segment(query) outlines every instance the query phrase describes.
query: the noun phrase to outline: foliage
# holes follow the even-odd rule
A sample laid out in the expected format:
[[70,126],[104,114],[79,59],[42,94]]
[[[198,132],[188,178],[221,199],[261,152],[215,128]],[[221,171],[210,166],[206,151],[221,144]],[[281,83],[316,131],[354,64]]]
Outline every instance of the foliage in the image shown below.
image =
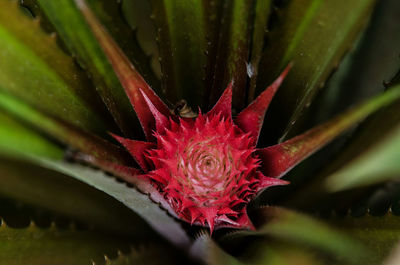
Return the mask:
[[[398,256],[399,228],[398,186],[400,137],[399,2],[394,0],[324,0],[231,0],[86,0],[87,10],[82,0],[0,0],[0,182],[0,264],[207,264],[394,264]],[[182,99],[196,111],[198,107],[205,113],[211,110],[232,79],[232,112],[235,117],[258,96],[269,103],[250,105],[250,111],[261,123],[254,125],[242,113],[235,121],[255,129],[263,172],[268,172],[268,177],[283,177],[291,185],[269,188],[248,205],[247,212],[255,230],[220,228],[211,234],[200,224],[191,225],[181,220],[155,186],[137,177],[139,165],[111,135],[140,140],[152,137],[155,122],[141,93],[165,113],[183,114],[183,110],[193,113],[185,104],[175,104]],[[265,90],[290,62],[294,65],[279,89],[273,85]],[[167,105],[162,105],[152,88]]]

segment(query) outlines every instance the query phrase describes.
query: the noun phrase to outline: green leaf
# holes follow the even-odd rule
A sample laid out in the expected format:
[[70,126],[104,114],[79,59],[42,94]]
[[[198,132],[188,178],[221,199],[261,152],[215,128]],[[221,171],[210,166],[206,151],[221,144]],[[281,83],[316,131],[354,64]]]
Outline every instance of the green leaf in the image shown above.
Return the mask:
[[[321,176],[328,177],[325,182],[325,188],[330,191],[337,191],[371,184],[384,181],[398,176],[400,171],[400,167],[396,164],[399,156],[398,148],[400,144],[400,116],[399,112],[400,104],[400,100],[395,103],[381,110],[369,118],[361,125],[359,130],[353,136],[346,147],[341,153],[323,172]],[[391,80],[391,84],[398,84],[397,75]],[[389,92],[398,87],[396,86],[389,88]]]
[[[334,113],[341,110],[356,100],[367,98],[384,90],[383,80],[391,80],[395,72],[399,70],[399,64],[397,47],[400,45],[400,37],[397,33],[400,29],[399,17],[397,11],[400,7],[400,2],[394,1],[390,1],[386,2],[378,1],[366,31],[362,35],[353,48],[345,57],[340,66],[333,74],[324,88],[313,103],[315,106],[306,115],[315,122],[319,122],[328,118]],[[390,41],[387,40],[390,35]]]
[[[0,90],[9,92],[15,95],[36,107],[80,128],[104,134],[105,126],[97,114],[101,114],[102,104],[96,100],[96,94],[91,88],[88,81],[76,67],[71,59],[60,50],[53,38],[42,31],[36,23],[22,13],[15,2],[7,1],[0,1],[0,10]],[[96,113],[98,109],[100,113]]]
[[128,164],[132,161],[123,150],[116,146],[94,135],[87,133],[43,113],[8,95],[3,93],[0,90],[0,107],[13,115],[48,134],[51,135],[71,147],[75,148],[96,159],[103,161],[108,161],[124,165]]
[[290,1],[283,7],[276,12],[276,19],[269,35],[269,40],[262,57],[259,68],[258,89],[262,90],[276,78],[284,67],[290,62],[294,63],[293,69],[280,90],[271,106],[271,113],[280,113],[267,119],[268,124],[274,124],[275,129],[268,132],[272,140],[281,139],[287,139],[298,133],[303,121],[302,117],[307,109],[318,90],[324,83],[357,36],[368,18],[375,1],[371,0],[358,0],[349,2],[344,0],[337,1],[303,0],[301,1]]
[[251,53],[250,60],[247,71],[250,79],[250,82],[248,94],[248,103],[252,102],[255,97],[255,93],[257,82],[258,73],[258,69],[262,54],[264,43],[264,39],[267,32],[267,25],[268,19],[270,15],[272,4],[271,0],[260,0],[256,2],[255,6],[254,23],[252,36],[251,47]]
[[149,238],[155,235],[149,226],[139,217],[119,202],[104,193],[70,177],[56,172],[39,167],[25,161],[12,160],[3,158],[0,158],[0,195],[14,199],[19,202],[45,209],[57,214],[76,220],[104,231],[109,231],[123,235],[128,235],[138,237],[145,237]]
[[[133,249],[130,253],[126,254],[119,252],[117,258],[112,259],[106,258],[105,265],[134,265],[138,264],[155,265],[166,265],[187,264],[188,261],[180,263],[179,259],[175,253],[172,253],[170,247],[163,246],[159,246],[150,246],[143,249],[137,250]],[[179,258],[182,259],[182,257]],[[92,265],[98,265],[97,264]]]
[[398,178],[400,174],[400,166],[399,162],[400,154],[400,124],[389,134],[375,143],[369,146],[368,150],[359,155],[330,176],[326,180],[325,184],[328,191],[334,192],[357,187],[373,184],[395,178]]
[[74,0],[61,0],[56,2],[49,0],[38,0],[39,4],[50,21],[52,22],[58,33],[72,54],[76,55],[79,61],[86,70],[91,74],[97,90],[117,124],[127,137],[137,136],[137,131],[135,134],[135,125],[137,120],[132,108],[112,68],[84,19],[76,7]]
[[76,0],[79,9],[99,43],[112,66],[120,81],[142,126],[142,128],[147,139],[151,138],[153,133],[151,128],[154,128],[155,120],[145,101],[144,95],[146,95],[159,111],[165,115],[170,115],[170,111],[161,99],[157,96],[133,65],[132,65],[116,43],[104,28],[91,10],[87,5],[84,0]]
[[222,238],[222,242],[227,242],[250,236],[262,237],[269,236],[289,242],[295,243],[301,246],[308,246],[314,249],[320,250],[330,254],[334,257],[339,257],[348,261],[356,261],[363,257],[363,247],[357,241],[353,241],[345,235],[341,233],[321,222],[306,215],[282,208],[276,207],[263,207],[255,210],[251,215],[257,229],[256,231],[241,231],[232,233],[227,235]]
[[63,155],[64,151],[58,146],[51,142],[47,139],[38,133],[24,126],[20,123],[10,117],[3,112],[0,112],[0,153],[10,155],[26,154],[32,156],[37,156],[50,158],[55,159],[61,159]]
[[294,246],[290,244],[285,244],[278,242],[266,242],[257,244],[254,248],[255,248],[257,252],[255,255],[253,250],[251,255],[252,263],[250,264],[257,265],[286,265],[290,264],[297,265],[306,265],[329,264],[326,259],[324,263],[320,262],[315,256],[316,256],[312,251],[308,251],[298,246]]
[[[106,27],[115,40],[117,41],[129,58],[142,74],[149,84],[158,92],[161,84],[159,79],[153,71],[159,72],[158,54],[157,46],[155,41],[156,37],[155,29],[150,17],[150,7],[148,1],[128,0],[121,1],[93,0],[87,1],[96,15]],[[40,18],[40,24],[47,32],[55,32],[54,26],[50,23],[40,7],[37,0],[21,0],[20,4],[31,12],[35,18]]]
[[[151,57],[145,53],[146,44],[140,45],[139,40],[138,32],[130,27],[127,21],[131,17],[126,17],[125,13],[130,14],[129,10],[127,10],[127,6],[135,10],[141,8],[141,5],[149,4],[145,1],[141,1],[137,4],[131,0],[118,1],[100,0],[88,0],[87,2],[92,9],[96,16],[107,29],[111,35],[125,53],[132,63],[142,75],[149,85],[156,91],[160,91],[161,82],[155,75],[150,65]],[[150,14],[142,14],[149,16],[147,21],[149,29],[145,30],[151,30],[152,25],[150,17]],[[154,37],[151,41],[155,44],[155,34]]]
[[330,217],[328,220],[331,224],[339,228],[344,232],[361,241],[362,241],[369,250],[369,257],[368,262],[363,264],[382,264],[382,262],[388,255],[400,239],[400,217],[396,216],[389,212],[386,215],[377,217],[367,214],[361,217],[353,217],[349,215],[342,217]]
[[255,4],[254,0],[246,1],[234,0],[229,1],[225,4],[222,16],[222,22],[220,35],[218,43],[218,50],[214,73],[214,80],[212,88],[209,92],[210,94],[210,104],[214,104],[220,96],[231,80],[234,80],[233,93],[233,108],[239,110],[243,108],[246,100],[247,68],[250,52],[250,45],[253,9]]
[[242,265],[243,263],[234,257],[227,253],[217,245],[217,243],[212,240],[208,234],[201,234],[195,241],[192,245],[189,253],[193,257],[199,260],[202,260],[205,264],[210,265],[217,265],[221,264],[232,265]]
[[209,99],[210,89],[211,91],[214,81],[215,64],[216,65],[219,46],[219,41],[222,21],[222,17],[224,10],[224,6],[227,1],[219,0],[215,0],[211,1],[203,1],[204,8],[206,20],[205,27],[206,25],[206,40],[207,38],[206,52],[205,50],[206,55],[205,78],[204,82],[205,86],[205,99],[207,104],[202,104],[205,106],[213,103],[207,103]]
[[[370,117],[361,125],[359,130],[354,134],[346,147],[342,151],[340,155],[327,166],[321,174],[321,177],[326,178],[324,188],[332,192],[371,184],[384,181],[394,177],[398,177],[400,170],[396,162],[399,156],[398,150],[400,133],[400,116],[399,112],[400,102],[398,99],[395,103],[379,111]],[[390,88],[387,92],[395,90],[399,85]]]
[[206,32],[205,21],[206,23],[205,11],[202,0],[152,0],[151,2],[159,36],[158,42],[161,59],[161,64],[163,84],[163,88],[166,92],[167,98],[174,103],[181,99],[186,99],[192,106],[201,105],[204,97],[205,89],[203,81],[205,74],[204,68],[206,64]]
[[[356,100],[367,98],[384,90],[382,80],[390,80],[399,67],[399,62],[396,50],[400,43],[400,37],[397,33],[400,29],[400,23],[393,23],[400,20],[397,12],[400,6],[398,1],[391,1],[387,2],[379,2],[374,10],[374,14],[368,29],[358,43],[355,50],[348,54],[330,80],[328,85],[314,101],[307,116],[310,121],[309,127],[319,124],[350,105]],[[400,104],[397,103],[385,110],[380,111],[366,120],[360,125],[358,130],[353,131],[326,147],[317,155],[310,158],[288,174],[286,178],[291,180],[291,188],[297,192],[288,196],[279,195],[280,198],[284,198],[286,206],[306,208],[319,207],[326,209],[328,202],[341,207],[362,196],[363,191],[349,190],[347,192],[333,195],[327,195],[324,179],[366,151],[374,144],[384,140],[400,120],[399,112]],[[362,189],[365,193],[374,187],[370,186]],[[389,84],[396,84],[395,77]],[[387,36],[391,36],[388,42]],[[265,192],[263,196],[269,196]]]
[[2,264],[38,264],[42,265],[51,264],[90,264],[91,260],[96,261],[104,261],[103,254],[115,255],[117,250],[126,248],[130,245],[126,240],[101,234],[93,231],[60,230],[53,225],[50,229],[39,229],[35,224],[31,223],[29,227],[20,229],[10,228],[2,221],[0,228],[0,259]]
[[150,195],[140,193],[140,192],[133,188],[130,188],[124,183],[117,182],[114,178],[107,176],[104,172],[79,165],[45,159],[42,159],[38,161],[41,162],[43,166],[66,174],[86,183],[102,191],[113,197],[121,202],[140,216],[155,230],[162,235],[168,240],[175,245],[185,249],[190,246],[190,239],[179,223],[157,204],[150,200]]

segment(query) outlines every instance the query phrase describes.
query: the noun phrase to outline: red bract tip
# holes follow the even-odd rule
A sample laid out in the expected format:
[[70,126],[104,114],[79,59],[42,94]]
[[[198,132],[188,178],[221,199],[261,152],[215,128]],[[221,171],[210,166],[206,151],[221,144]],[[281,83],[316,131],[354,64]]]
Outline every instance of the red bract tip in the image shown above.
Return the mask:
[[232,117],[231,111],[232,107],[232,93],[234,81],[231,81],[214,107],[207,114],[207,116],[211,116],[215,115],[220,114],[226,119],[231,119]]
[[250,132],[254,140],[254,146],[257,142],[263,123],[264,117],[269,105],[278,89],[291,68],[293,64],[289,64],[277,79],[266,89],[246,108],[239,114],[235,120],[236,124],[245,132]]

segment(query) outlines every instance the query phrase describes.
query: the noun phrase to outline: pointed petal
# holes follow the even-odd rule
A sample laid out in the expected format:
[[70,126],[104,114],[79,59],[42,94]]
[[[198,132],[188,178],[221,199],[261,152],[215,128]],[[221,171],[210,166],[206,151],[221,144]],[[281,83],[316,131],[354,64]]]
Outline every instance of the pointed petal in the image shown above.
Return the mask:
[[201,216],[201,212],[199,211],[195,208],[191,210],[191,220],[190,222],[192,226],[195,222],[196,222],[197,218]]
[[304,133],[282,143],[256,151],[262,161],[262,170],[263,174],[269,177],[274,177],[279,178],[292,168],[338,136],[364,119],[369,115],[399,99],[400,97],[400,86],[396,86],[373,98],[361,104],[346,111],[325,123],[315,127]]
[[141,92],[144,99],[147,104],[149,109],[155,120],[156,124],[156,126],[155,127],[158,133],[164,133],[166,128],[168,128],[170,123],[168,117],[163,114],[154,106],[152,102],[144,92],[140,88],[140,92]]
[[236,227],[240,226],[239,223],[236,222],[232,220],[225,215],[222,215],[218,217],[218,221],[223,222],[224,222],[231,225]]
[[[171,178],[166,187],[165,186],[165,190],[176,190],[178,191],[182,189],[179,183],[175,178]],[[181,203],[185,206],[183,207],[186,208],[193,205],[189,204],[188,205],[188,201],[183,202],[185,203]]]
[[196,207],[195,203],[192,200],[185,198],[183,199],[182,200],[182,209],[191,208]]
[[232,93],[233,81],[231,81],[228,86],[223,93],[218,101],[215,105],[206,115],[209,117],[211,117],[220,113],[225,119],[231,119],[232,117],[232,110],[231,112],[232,106]]
[[274,178],[263,176],[265,175],[260,174],[260,182],[258,187],[257,188],[256,193],[257,193],[269,187],[274,186],[286,185],[290,184],[290,182],[278,178]]
[[139,119],[147,139],[151,138],[151,133],[154,128],[154,120],[146,104],[144,104],[142,95],[139,91],[140,88],[147,96],[157,110],[165,115],[170,115],[169,109],[155,93],[137,71],[109,34],[100,23],[86,4],[84,0],[74,0],[82,13],[93,32],[119,79]]
[[150,170],[148,162],[146,161],[145,152],[147,150],[151,149],[155,147],[155,144],[150,142],[146,142],[134,140],[129,139],[121,137],[111,133],[111,136],[114,138],[124,146],[129,152],[135,160],[138,163],[142,170],[146,172]]
[[263,92],[246,108],[236,117],[235,122],[244,132],[251,132],[251,135],[255,140],[254,144],[256,144],[263,124],[265,114],[272,99],[286,76],[291,68],[293,64],[289,64],[277,79]]
[[217,215],[218,209],[217,207],[211,207],[209,208],[204,208],[203,210],[203,214],[205,218],[210,229],[210,236],[214,230],[215,219]]
[[236,215],[239,213],[235,211],[228,207],[226,207],[224,208],[219,210],[218,213],[218,214],[222,215],[226,215],[226,214],[230,215],[231,214]]
[[239,227],[243,229],[246,229],[255,230],[255,228],[248,215],[246,210],[244,210],[243,214],[238,218],[237,223],[239,223]]

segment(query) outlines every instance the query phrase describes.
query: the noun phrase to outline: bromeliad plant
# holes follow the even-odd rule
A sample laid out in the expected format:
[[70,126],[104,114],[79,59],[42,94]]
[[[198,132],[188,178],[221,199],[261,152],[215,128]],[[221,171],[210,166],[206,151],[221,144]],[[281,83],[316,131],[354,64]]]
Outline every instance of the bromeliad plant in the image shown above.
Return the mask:
[[[1,194],[5,197],[0,239],[7,247],[0,246],[1,261],[40,264],[86,264],[90,261],[109,264],[186,264],[190,263],[227,264],[304,264],[335,263],[381,264],[397,241],[397,232],[386,234],[380,231],[398,227],[399,221],[393,214],[375,218],[367,214],[360,218],[331,216],[325,221],[344,230],[340,232],[322,222],[297,211],[307,211],[312,214],[352,207],[356,214],[363,207],[354,207],[364,199],[371,205],[381,202],[379,187],[359,188],[398,176],[400,92],[396,77],[389,83],[386,91],[310,129],[316,118],[326,119],[335,110],[325,102],[349,100],[335,96],[341,92],[340,77],[352,72],[351,67],[344,68],[310,107],[319,87],[327,78],[335,65],[358,35],[375,5],[373,0],[355,0],[350,5],[345,1],[201,1],[135,1],[33,0],[16,2],[0,0],[0,141],[2,180]],[[370,115],[347,142],[348,149],[340,150],[344,142],[336,141],[305,162],[300,169],[284,176],[295,166]],[[31,208],[45,210],[50,216],[63,216],[94,228],[61,229],[56,221],[48,228],[51,217],[41,217]],[[10,198],[24,203],[32,224],[20,224]],[[149,34],[154,21],[157,35]],[[136,37],[132,37],[132,25],[137,28]],[[152,60],[143,50],[161,60]],[[190,106],[199,106],[198,111],[193,111]],[[86,183],[72,181],[68,176]],[[103,254],[112,257],[101,260]],[[153,47],[157,39],[158,49]]]

